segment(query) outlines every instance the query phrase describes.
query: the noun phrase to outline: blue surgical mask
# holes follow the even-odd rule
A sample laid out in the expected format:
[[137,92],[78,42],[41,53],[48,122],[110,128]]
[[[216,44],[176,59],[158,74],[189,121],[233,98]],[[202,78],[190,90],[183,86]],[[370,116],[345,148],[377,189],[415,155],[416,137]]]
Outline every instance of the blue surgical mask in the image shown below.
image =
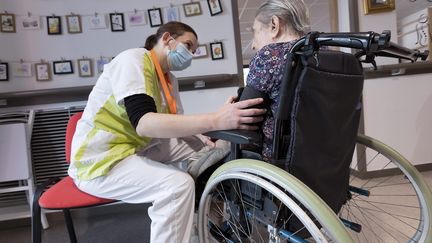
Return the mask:
[[170,70],[173,71],[180,71],[185,69],[191,65],[192,60],[193,56],[191,52],[187,49],[183,43],[178,43],[175,49],[173,50],[168,50],[167,57],[168,65]]

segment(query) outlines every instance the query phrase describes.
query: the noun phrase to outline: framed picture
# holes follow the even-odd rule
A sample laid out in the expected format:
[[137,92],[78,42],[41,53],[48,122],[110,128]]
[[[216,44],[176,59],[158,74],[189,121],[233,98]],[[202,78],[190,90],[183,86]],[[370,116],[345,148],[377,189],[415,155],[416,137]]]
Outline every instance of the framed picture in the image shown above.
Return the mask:
[[142,11],[136,11],[132,13],[129,13],[128,15],[128,19],[130,27],[131,26],[138,26],[145,25],[146,23],[145,13]]
[[1,22],[0,28],[0,32],[7,32],[14,33],[16,32],[16,28],[15,15],[13,14],[5,13],[1,13],[0,16],[0,24]]
[[207,0],[208,5],[211,16],[217,15],[223,12],[223,11],[220,0]]
[[97,70],[99,74],[103,72],[104,66],[104,65],[109,63],[110,62],[110,58],[108,57],[103,57],[101,56],[96,62]]
[[103,29],[107,28],[106,14],[101,14],[95,13],[94,15],[90,17],[89,22],[90,23],[89,28],[92,29]]
[[364,12],[364,14],[376,13],[380,12],[391,11],[395,9],[395,0],[363,0]]
[[203,58],[208,56],[207,45],[203,44],[202,45],[198,45],[198,46],[193,56],[193,58]]
[[159,26],[163,24],[161,10],[160,8],[155,8],[153,9],[148,9],[148,13],[151,27],[155,27]]
[[222,42],[213,42],[215,43],[210,43],[210,47],[212,60],[214,60],[223,59],[224,57],[223,49],[223,45]]
[[72,61],[70,60],[64,60],[60,61],[55,61],[53,62],[53,66],[54,74],[60,75],[63,74],[72,74],[73,72],[73,68]]
[[78,59],[77,61],[78,65],[79,75],[81,77],[92,77],[93,75],[93,69],[92,60],[87,58],[82,58],[84,59]]
[[176,21],[180,21],[180,19],[179,8],[174,6],[166,8],[166,16],[167,22]]
[[9,76],[8,63],[0,63],[0,81],[7,81],[9,80]]
[[61,17],[59,16],[48,16],[46,17],[47,21],[47,27],[48,35],[59,35],[62,33],[61,26]]
[[25,16],[27,17],[23,17],[21,21],[21,26],[23,30],[33,30],[40,29],[41,27],[40,21],[40,17],[38,16]]
[[183,4],[184,12],[186,17],[194,16],[202,14],[200,2],[191,2],[189,3]]
[[111,31],[116,32],[121,31],[125,31],[124,18],[124,17],[123,13],[109,13],[110,17]]
[[12,72],[13,76],[18,77],[31,77],[32,75],[32,67],[31,63],[21,62],[19,63],[12,63]]
[[39,81],[47,81],[51,80],[51,69],[49,64],[47,63],[37,63],[35,64],[36,80]]
[[82,33],[81,18],[81,16],[79,15],[66,15],[67,29],[69,34],[70,33],[72,34],[77,33]]

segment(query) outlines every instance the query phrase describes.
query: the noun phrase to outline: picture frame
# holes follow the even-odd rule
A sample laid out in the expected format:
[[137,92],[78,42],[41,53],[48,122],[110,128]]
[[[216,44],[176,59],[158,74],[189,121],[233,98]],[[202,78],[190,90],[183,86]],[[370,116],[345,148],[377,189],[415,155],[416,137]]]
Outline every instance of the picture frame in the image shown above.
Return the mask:
[[111,31],[114,32],[118,32],[125,31],[124,17],[123,13],[111,13],[109,14],[110,18]]
[[208,54],[207,45],[205,44],[200,44],[195,51],[194,55],[193,53],[193,58],[203,58],[208,56]]
[[24,30],[36,30],[41,28],[40,16],[27,16],[22,18],[20,24],[21,22],[21,28]]
[[183,4],[184,13],[186,17],[188,17],[200,15],[202,14],[201,6],[200,2],[189,2],[191,3],[187,3]]
[[6,63],[2,62],[4,63],[0,63],[0,81],[8,81],[9,79],[9,74],[8,63]]
[[364,13],[365,15],[373,13],[377,13],[382,12],[391,11],[395,9],[395,0],[363,0]]
[[104,67],[104,65],[109,63],[111,61],[109,57],[105,57],[101,56],[100,58],[96,60],[96,64],[97,70],[99,74],[103,73]]
[[150,24],[151,27],[157,27],[162,25],[163,23],[162,17],[161,8],[156,8],[152,9],[148,9],[148,12]]
[[10,33],[14,33],[16,32],[16,28],[15,15],[10,13],[0,13],[0,32]]
[[69,74],[74,74],[72,62],[71,60],[62,60],[60,61],[54,61],[53,64],[53,70],[54,74],[58,75]]
[[220,0],[207,0],[208,5],[210,14],[212,16],[220,14],[224,11],[223,10]]
[[49,63],[44,63],[40,62],[42,63],[36,63],[34,64],[35,66],[36,80],[39,81],[49,81],[52,79],[51,74],[51,69]]
[[128,21],[130,26],[139,26],[144,25],[146,24],[146,20],[145,13],[144,11],[134,11],[136,12],[128,13]]
[[215,60],[224,59],[223,44],[222,42],[212,42],[214,43],[210,43],[210,49],[212,60]]
[[77,60],[79,75],[81,77],[92,77],[93,75],[93,63],[92,59],[87,58],[83,58]]
[[106,15],[105,14],[101,14],[95,13],[94,15],[89,18],[89,29],[106,29],[107,27]]
[[12,73],[14,77],[31,77],[32,75],[32,67],[31,63],[22,61],[18,63],[12,63]]
[[66,15],[67,28],[68,32],[68,33],[73,34],[78,33],[82,33],[81,15],[76,15],[72,14],[70,15]]
[[62,34],[62,30],[61,25],[62,27],[61,21],[61,17],[59,16],[48,16],[46,17],[47,23],[47,29],[48,35],[58,35]]
[[170,7],[166,8],[166,16],[167,22],[175,21],[179,22],[180,20],[179,8],[175,6]]

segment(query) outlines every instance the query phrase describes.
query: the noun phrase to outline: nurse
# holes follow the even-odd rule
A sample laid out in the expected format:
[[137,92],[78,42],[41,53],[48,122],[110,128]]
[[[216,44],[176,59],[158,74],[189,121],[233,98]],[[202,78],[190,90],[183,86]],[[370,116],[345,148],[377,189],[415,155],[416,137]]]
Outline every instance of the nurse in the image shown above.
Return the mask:
[[151,242],[189,242],[193,223],[195,187],[193,178],[179,166],[192,158],[196,159],[207,151],[211,151],[216,144],[202,136],[198,137],[193,135],[215,130],[238,129],[257,129],[253,124],[262,120],[261,116],[266,110],[247,108],[260,103],[263,99],[256,99],[233,103],[234,97],[230,97],[226,103],[215,112],[197,115],[182,115],[183,110],[179,96],[177,78],[169,71],[179,71],[191,66],[192,54],[197,48],[197,33],[189,26],[179,22],[169,22],[159,28],[154,36],[149,37],[144,48],[129,49],[117,55],[105,68],[90,94],[82,118],[78,123],[72,144],[71,164],[68,172],[81,190],[95,196],[119,200],[129,203],[140,203],[151,202],[148,212],[151,221]]

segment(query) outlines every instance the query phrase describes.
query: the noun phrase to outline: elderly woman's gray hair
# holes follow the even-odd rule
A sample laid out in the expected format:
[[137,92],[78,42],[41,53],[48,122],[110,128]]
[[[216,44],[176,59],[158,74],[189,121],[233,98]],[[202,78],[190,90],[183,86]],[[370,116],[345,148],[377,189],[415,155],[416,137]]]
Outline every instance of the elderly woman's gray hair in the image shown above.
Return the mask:
[[262,23],[266,25],[270,24],[271,18],[273,16],[277,16],[280,20],[283,26],[287,27],[290,32],[299,36],[303,36],[305,34],[310,31],[309,11],[303,0],[266,0],[259,8],[256,14],[256,19]]

